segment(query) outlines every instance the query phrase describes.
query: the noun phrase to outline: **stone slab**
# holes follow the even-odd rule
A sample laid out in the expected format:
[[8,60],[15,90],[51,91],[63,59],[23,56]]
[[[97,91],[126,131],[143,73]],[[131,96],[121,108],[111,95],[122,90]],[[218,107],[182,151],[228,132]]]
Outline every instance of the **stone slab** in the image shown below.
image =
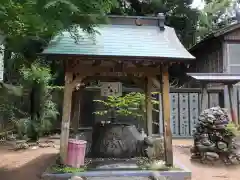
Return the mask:
[[[116,177],[113,176],[109,177],[105,177],[104,180],[151,180],[147,177]],[[87,180],[103,180],[103,178],[101,177],[88,177]]]
[[130,170],[128,171],[91,171],[74,173],[54,174],[44,174],[43,177],[50,177],[67,178],[71,178],[72,176],[91,177],[101,177],[102,179],[106,179],[104,178],[108,177],[146,177],[144,178],[149,177],[154,175],[159,176],[163,176],[171,178],[168,180],[184,180],[186,176],[187,177],[191,177],[191,173],[190,172],[180,171],[160,171],[142,170],[138,170],[136,171]]
[[111,170],[118,169],[138,169],[138,167],[136,163],[136,160],[123,161],[119,161],[109,160],[110,161],[105,161],[100,163],[97,165],[96,166],[97,171],[99,169],[104,169],[109,170],[113,169]]
[[117,163],[116,164],[102,165],[97,166],[96,169],[138,169],[138,166],[135,164],[127,164],[121,163],[123,164]]

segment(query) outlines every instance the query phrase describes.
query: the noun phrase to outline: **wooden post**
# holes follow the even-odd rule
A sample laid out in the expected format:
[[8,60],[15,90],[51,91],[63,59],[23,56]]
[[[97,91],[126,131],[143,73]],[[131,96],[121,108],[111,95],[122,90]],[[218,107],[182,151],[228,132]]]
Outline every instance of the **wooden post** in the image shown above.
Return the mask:
[[78,98],[79,102],[78,100],[78,109],[77,112],[78,110],[77,116],[78,114],[78,119],[77,117],[78,121],[78,129],[80,127],[81,119],[81,109],[82,95],[83,89],[79,89],[79,93]]
[[145,111],[146,111],[144,115],[144,118],[145,122],[144,123],[146,131],[146,134],[148,134],[148,87],[147,89],[148,81],[147,83],[148,80],[146,76],[144,79],[144,87],[145,101]]
[[153,106],[151,101],[152,97],[152,82],[150,77],[147,77],[147,97],[146,95],[147,103],[146,107],[147,118],[147,122],[148,136],[152,136],[153,129],[152,114]]
[[208,95],[207,88],[207,84],[203,83],[205,84],[202,84],[201,100],[201,111],[206,110],[204,109],[208,109]]
[[162,73],[162,87],[161,85],[162,90],[161,95],[162,93],[162,101],[164,125],[164,138],[165,156],[165,161],[167,166],[172,166],[173,164],[173,157],[172,140],[172,136],[170,118],[170,95],[169,90],[170,92],[169,81],[168,65],[164,65],[161,67]]
[[234,89],[232,84],[230,84],[227,86],[228,88],[229,104],[230,108],[229,106],[229,109],[231,117],[233,123],[237,125],[238,123],[238,118],[237,111],[236,107],[237,109],[237,104],[235,99],[234,96]]
[[63,108],[62,123],[61,128],[60,147],[60,155],[62,163],[66,163],[67,154],[68,142],[69,134],[70,118],[71,114],[72,96],[72,87],[71,83],[73,78],[73,73],[71,72],[65,72],[65,82],[64,93]]
[[75,100],[77,100],[77,101],[76,105],[75,103],[76,109],[74,109],[74,113],[76,117],[72,120],[75,122],[72,123],[74,132],[76,134],[78,130],[80,121],[80,117],[81,113],[80,111],[81,101],[82,83],[84,76],[78,76],[72,81],[71,85],[72,89],[72,91],[76,88],[77,88],[77,92],[75,92]]
[[81,96],[81,89],[78,90],[74,92],[73,93],[73,103],[74,101],[73,105],[74,107],[72,108],[74,112],[73,111],[72,121],[72,125],[73,131],[76,135],[77,134],[79,126],[80,120],[80,110],[81,98],[80,100]]
[[228,85],[225,85],[224,90],[224,105],[225,103],[224,107],[228,110],[228,117],[231,122],[232,120],[231,107],[230,103],[231,105],[230,101],[231,101],[230,97],[230,93],[229,90],[230,92]]

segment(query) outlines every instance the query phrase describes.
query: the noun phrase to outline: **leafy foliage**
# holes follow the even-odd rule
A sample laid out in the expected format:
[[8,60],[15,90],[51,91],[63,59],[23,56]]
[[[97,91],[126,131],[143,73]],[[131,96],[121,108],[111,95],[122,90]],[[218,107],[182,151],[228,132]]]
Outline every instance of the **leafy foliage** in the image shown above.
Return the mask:
[[48,84],[52,77],[49,68],[43,66],[39,63],[34,63],[29,67],[31,68],[23,67],[20,71],[22,75],[24,87],[34,87],[34,103],[30,105],[33,106],[30,116],[26,116],[18,120],[14,120],[15,126],[20,137],[26,136],[30,138],[35,140],[46,132],[50,131],[54,122],[57,118],[58,112],[55,103],[51,99],[51,94],[49,93]]
[[90,33],[94,24],[102,20],[104,14],[109,12],[112,6],[117,4],[112,0],[90,0],[86,3],[85,1],[81,0],[49,0],[51,1],[43,0],[2,0],[0,4],[0,22],[1,20],[0,28],[2,33],[6,38],[7,43],[16,50],[24,51],[24,48],[29,47],[29,42],[31,45],[33,41],[38,41],[47,42],[54,36],[64,30],[68,30],[73,33],[74,33],[76,29],[76,25],[81,25],[79,26]]
[[112,10],[112,14],[124,14],[131,15],[150,16],[154,16],[158,13],[164,13],[166,16],[166,24],[172,27],[176,30],[178,36],[182,42],[186,47],[190,47],[207,35],[213,31],[217,30],[228,25],[232,22],[232,11],[234,3],[238,1],[234,0],[205,0],[205,6],[203,10],[191,8],[192,0],[136,0],[118,0],[119,4],[119,7]]
[[[98,115],[105,115],[109,113],[113,107],[117,116],[129,116],[129,115],[137,118],[144,119],[144,113],[146,113],[145,100],[145,95],[141,93],[136,92],[132,92],[122,96],[116,97],[112,96],[108,96],[106,100],[94,100],[94,102],[101,103],[105,108],[104,107],[105,110],[93,112]],[[159,104],[159,102],[153,97],[151,97],[151,100],[152,104]],[[156,109],[154,109],[154,111],[159,111]],[[153,95],[155,94],[157,93],[153,93]]]
[[118,8],[113,8],[111,13],[114,14],[136,15],[139,16],[154,16],[160,13],[164,13],[166,16],[166,25],[173,27],[176,31],[178,36],[185,46],[188,47],[192,45],[195,41],[199,11],[196,9],[192,9],[190,5],[192,4],[192,0],[170,0],[172,1],[166,0],[118,0],[119,4]]
[[0,41],[0,44],[4,43],[3,54],[4,54],[5,82],[19,84],[19,76],[18,69],[20,69],[23,64],[28,66],[37,59],[37,53],[40,53],[53,37],[59,34],[63,31],[69,31],[73,38],[79,39],[79,36],[77,32],[77,27],[81,27],[85,31],[90,33],[94,32],[93,28],[95,24],[106,20],[104,15],[110,11],[111,7],[116,5],[115,0],[91,0],[87,2],[80,0],[4,0],[0,1],[0,36],[4,36],[4,42]]
[[228,134],[228,135],[239,136],[240,134],[239,127],[240,126],[235,124],[231,122],[229,123],[228,123],[226,128],[225,129]]
[[23,68],[19,70],[22,74],[24,80],[29,82],[31,84],[35,83],[40,84],[44,85],[43,86],[47,85],[49,81],[50,81],[52,77],[50,71],[50,69],[46,67],[42,67],[39,63],[35,63],[31,64],[30,68],[28,68],[25,66],[21,67]]
[[[27,115],[27,113],[21,109],[19,107],[21,101],[21,97],[23,93],[22,88],[23,87],[18,87],[2,83],[1,85],[0,83],[0,95],[1,93],[0,100],[0,110],[1,118],[3,119],[1,123],[2,128],[11,129],[13,128],[13,124],[11,122],[16,119],[14,118],[17,116],[21,117]],[[1,131],[1,126],[0,129]]]
[[55,173],[73,173],[82,172],[86,171],[86,168],[82,167],[78,168],[68,167],[61,167],[53,166],[51,170]]
[[[13,118],[20,135],[21,134],[26,134],[35,138],[41,134],[46,130],[50,128],[52,121],[56,117],[57,113],[55,105],[52,101],[48,89],[49,83],[52,79],[51,71],[48,67],[48,63],[42,63],[46,60],[39,60],[37,57],[37,53],[41,52],[52,38],[63,31],[69,31],[74,38],[78,38],[78,34],[75,28],[80,27],[91,34],[96,23],[106,20],[104,15],[110,11],[111,7],[115,5],[115,0],[89,0],[88,2],[81,0],[2,0],[0,3],[0,34],[4,41],[0,43],[4,45],[3,52],[4,58],[5,78],[6,82],[16,85],[21,85],[24,90],[29,90],[30,110],[26,112],[28,114],[19,119]],[[7,103],[4,107],[6,109],[12,103]],[[12,117],[16,116],[15,112],[12,112]],[[21,100],[18,103],[20,104]]]
[[199,41],[200,40],[210,33],[226,26],[230,24],[232,20],[229,13],[230,13],[230,10],[233,4],[233,0],[210,0],[212,1],[207,1],[207,3],[204,8],[200,13],[199,15],[198,32],[197,36],[199,37]]

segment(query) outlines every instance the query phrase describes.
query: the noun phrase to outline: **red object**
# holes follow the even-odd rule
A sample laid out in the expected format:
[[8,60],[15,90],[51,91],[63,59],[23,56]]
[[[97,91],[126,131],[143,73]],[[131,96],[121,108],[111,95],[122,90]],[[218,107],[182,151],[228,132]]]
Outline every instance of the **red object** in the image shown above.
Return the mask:
[[83,140],[80,140],[70,139],[68,143],[67,161],[66,163],[67,165],[75,168],[79,168],[79,167],[84,165],[85,155],[86,148],[86,144],[87,142]]
[[232,117],[232,121],[236,124],[238,123],[237,120],[236,116],[235,115],[235,111],[233,109],[231,112]]

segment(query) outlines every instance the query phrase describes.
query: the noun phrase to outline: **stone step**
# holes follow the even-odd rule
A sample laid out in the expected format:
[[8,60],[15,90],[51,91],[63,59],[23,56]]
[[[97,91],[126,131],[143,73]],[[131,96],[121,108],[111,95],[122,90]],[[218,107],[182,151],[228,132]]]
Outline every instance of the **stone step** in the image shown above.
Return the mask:
[[[147,177],[105,177],[104,180],[151,180]],[[73,177],[69,180],[101,180],[104,178],[102,177],[88,177],[83,179],[83,178],[75,176],[76,177]]]

